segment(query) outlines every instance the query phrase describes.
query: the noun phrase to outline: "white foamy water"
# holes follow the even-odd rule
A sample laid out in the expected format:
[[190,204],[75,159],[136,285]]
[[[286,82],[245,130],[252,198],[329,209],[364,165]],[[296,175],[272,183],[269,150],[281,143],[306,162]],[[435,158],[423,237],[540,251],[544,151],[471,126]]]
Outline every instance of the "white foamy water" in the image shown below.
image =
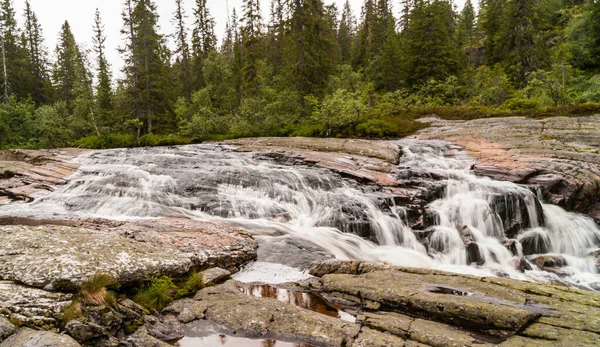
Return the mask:
[[[424,207],[433,222],[419,239],[407,225],[408,206],[397,205],[392,195],[360,185],[324,169],[302,166],[286,166],[264,154],[235,152],[227,147],[216,145],[192,145],[179,147],[122,149],[94,152],[76,159],[81,167],[65,186],[30,204],[17,204],[1,207],[0,215],[32,216],[39,218],[94,217],[125,219],[176,217],[203,220],[227,220],[261,237],[279,237],[283,235],[310,241],[341,259],[356,259],[386,262],[394,265],[433,268],[482,276],[504,275],[522,279],[569,282],[584,288],[600,288],[600,278],[590,252],[598,248],[600,231],[591,219],[539,202],[535,193],[526,187],[475,176],[469,172],[471,161],[465,154],[440,141],[401,140],[395,143],[404,151],[401,162],[393,174],[404,184],[421,185],[423,190],[441,188],[441,193]],[[521,272],[515,267],[523,253],[530,261],[538,254],[561,254],[568,263],[560,277],[532,266],[533,270]],[[273,274],[282,279],[300,279],[306,272],[279,266],[255,264],[239,275],[241,280],[262,279],[268,282],[277,282]],[[505,246],[507,238],[504,232],[513,225],[521,225],[515,243],[516,255]],[[480,256],[479,265],[470,264],[466,243],[476,243]]]

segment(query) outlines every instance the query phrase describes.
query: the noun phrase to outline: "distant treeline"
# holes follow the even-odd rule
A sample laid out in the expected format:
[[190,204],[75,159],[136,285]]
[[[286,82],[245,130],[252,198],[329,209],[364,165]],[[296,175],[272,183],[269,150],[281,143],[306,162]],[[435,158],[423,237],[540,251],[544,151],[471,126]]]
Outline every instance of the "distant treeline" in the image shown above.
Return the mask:
[[[357,20],[348,2],[340,9],[317,0],[272,0],[269,18],[261,18],[260,0],[245,0],[240,14],[232,11],[221,43],[216,42],[215,23],[205,0],[194,0],[193,13],[184,13],[183,0],[173,0],[178,7],[172,18],[177,32],[160,34],[155,0],[124,0],[121,16],[123,45],[119,50],[125,62],[121,79],[114,80],[106,54],[104,29],[99,11],[91,21],[94,27],[93,50],[85,50],[76,42],[68,22],[63,24],[52,62],[36,14],[27,1],[22,26],[18,26],[12,0],[0,0],[0,97],[0,147],[55,147],[64,146],[107,147],[185,143],[190,141],[248,136],[401,136],[418,130],[422,125],[413,119],[432,112],[443,117],[466,118],[512,115],[544,116],[589,114],[600,110],[600,0],[481,0],[477,12],[470,0],[459,12],[449,0],[402,0],[400,18],[394,17],[391,0],[365,0]],[[175,51],[168,50],[167,39],[174,40]],[[188,16],[194,20],[191,28],[185,25]]]

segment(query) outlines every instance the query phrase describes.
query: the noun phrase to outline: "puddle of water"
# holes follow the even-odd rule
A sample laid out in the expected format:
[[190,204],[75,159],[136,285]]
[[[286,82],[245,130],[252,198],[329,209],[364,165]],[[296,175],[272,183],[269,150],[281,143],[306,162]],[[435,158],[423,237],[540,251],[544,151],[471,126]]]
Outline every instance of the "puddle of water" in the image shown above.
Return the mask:
[[269,285],[260,284],[258,285],[251,285],[240,288],[243,293],[257,297],[269,298],[278,300],[295,306],[300,307],[335,318],[339,318],[345,321],[352,323],[356,323],[356,318],[348,313],[343,311],[342,307],[332,304],[318,294],[310,292],[293,291],[281,288],[274,287]]
[[182,347],[196,347],[200,346],[215,347],[225,346],[226,347],[313,347],[310,345],[285,342],[274,340],[261,340],[237,337],[216,334],[204,337],[185,337],[175,343],[175,346]]
[[426,288],[426,292],[427,291],[432,293],[449,295],[464,296],[472,296],[475,294],[474,293],[446,287],[438,286],[430,286]]

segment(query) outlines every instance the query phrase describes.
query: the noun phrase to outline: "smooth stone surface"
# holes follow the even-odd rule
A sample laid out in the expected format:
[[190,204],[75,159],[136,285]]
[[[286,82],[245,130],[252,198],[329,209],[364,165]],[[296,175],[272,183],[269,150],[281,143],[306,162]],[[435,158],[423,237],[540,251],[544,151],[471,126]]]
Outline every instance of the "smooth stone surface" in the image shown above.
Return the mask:
[[199,273],[202,277],[203,284],[207,284],[211,283],[216,284],[221,282],[228,278],[231,274],[231,272],[227,270],[223,269],[216,267],[218,268],[213,268],[205,270]]
[[17,333],[0,343],[0,347],[80,347],[80,344],[67,335],[54,333],[46,331],[39,331],[27,328],[22,328]]
[[96,274],[109,274],[122,284],[136,283],[162,275],[179,276],[188,272],[193,264],[190,258],[174,250],[170,251],[123,237],[113,233],[73,227],[53,226],[28,227],[23,226],[1,226],[0,234],[0,278],[25,284],[29,286],[51,290],[73,289]]

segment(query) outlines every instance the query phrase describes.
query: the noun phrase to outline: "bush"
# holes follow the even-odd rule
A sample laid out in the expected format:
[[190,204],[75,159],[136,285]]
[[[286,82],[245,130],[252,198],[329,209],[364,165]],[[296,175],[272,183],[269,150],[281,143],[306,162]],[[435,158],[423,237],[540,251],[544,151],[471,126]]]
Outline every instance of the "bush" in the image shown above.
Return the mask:
[[502,106],[502,108],[510,110],[520,110],[536,108],[540,106],[536,101],[524,98],[514,98],[506,100]]
[[360,137],[382,137],[393,133],[393,125],[380,119],[370,119],[365,122],[361,123],[356,126],[356,135]]
[[194,294],[204,287],[202,276],[194,272],[192,272],[188,277],[180,281],[177,281],[169,277],[165,276],[160,277],[153,280],[147,285],[141,288],[134,297],[134,301],[147,308],[160,311],[174,300]]

